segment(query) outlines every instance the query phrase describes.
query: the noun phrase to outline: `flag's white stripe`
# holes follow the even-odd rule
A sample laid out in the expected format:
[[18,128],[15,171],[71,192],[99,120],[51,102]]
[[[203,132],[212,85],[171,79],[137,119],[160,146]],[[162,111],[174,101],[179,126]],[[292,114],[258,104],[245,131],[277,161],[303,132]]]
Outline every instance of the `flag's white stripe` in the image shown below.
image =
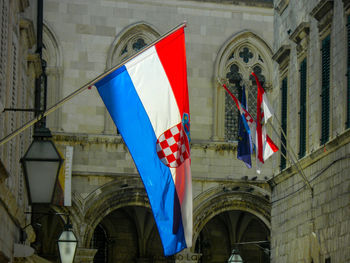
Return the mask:
[[273,110],[267,98],[266,92],[264,92],[263,95],[263,99],[262,103],[264,115],[265,123],[267,123],[268,119],[272,117],[274,113],[273,114]]
[[125,65],[140,99],[149,117],[157,138],[168,129],[181,122],[181,117],[173,92],[166,74],[157,54],[155,47],[152,47],[130,61]]

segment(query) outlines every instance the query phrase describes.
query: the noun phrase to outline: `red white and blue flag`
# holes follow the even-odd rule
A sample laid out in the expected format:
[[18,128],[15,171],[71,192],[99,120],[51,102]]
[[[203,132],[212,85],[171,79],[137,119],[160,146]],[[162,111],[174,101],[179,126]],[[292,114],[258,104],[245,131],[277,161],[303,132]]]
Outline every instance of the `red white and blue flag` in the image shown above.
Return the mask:
[[[224,83],[223,85],[224,89],[225,89],[234,101],[244,121],[245,126],[247,131],[251,137],[251,139],[255,147],[256,154],[257,168],[256,166],[257,173],[260,173],[262,165],[273,153],[279,150],[270,137],[267,135],[265,126],[261,126],[258,128],[259,125],[257,123],[245,108],[235,96],[235,95],[231,93]],[[260,93],[261,100],[257,103],[264,108],[263,98],[262,94]],[[256,118],[260,121],[264,118],[264,112],[260,111],[258,116],[262,116],[260,118]],[[273,113],[271,106],[268,110],[267,116],[271,117]],[[261,161],[259,155],[261,151]],[[259,99],[259,93],[258,95],[258,101]],[[266,117],[264,121],[267,121]],[[260,131],[257,130],[260,128]],[[261,86],[259,82],[260,88]]]
[[141,177],[148,195],[155,220],[163,246],[165,256],[172,255],[192,245],[192,188],[191,184],[189,135],[190,121],[187,80],[185,45],[184,26],[173,33],[161,40],[120,67],[95,84],[99,93],[128,148]]

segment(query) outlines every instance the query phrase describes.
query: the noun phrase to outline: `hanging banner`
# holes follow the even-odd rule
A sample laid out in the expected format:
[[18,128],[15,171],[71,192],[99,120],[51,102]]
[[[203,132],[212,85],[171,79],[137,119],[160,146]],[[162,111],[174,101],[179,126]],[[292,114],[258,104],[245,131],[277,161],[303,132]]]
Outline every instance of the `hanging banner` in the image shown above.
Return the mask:
[[60,206],[71,206],[71,192],[72,170],[73,150],[73,146],[66,146],[65,150],[64,159],[58,178],[53,204]]
[[72,173],[72,169],[73,151],[73,147],[71,146],[66,146],[65,157],[65,172],[64,177],[65,175],[64,194],[64,206],[71,206],[71,189]]

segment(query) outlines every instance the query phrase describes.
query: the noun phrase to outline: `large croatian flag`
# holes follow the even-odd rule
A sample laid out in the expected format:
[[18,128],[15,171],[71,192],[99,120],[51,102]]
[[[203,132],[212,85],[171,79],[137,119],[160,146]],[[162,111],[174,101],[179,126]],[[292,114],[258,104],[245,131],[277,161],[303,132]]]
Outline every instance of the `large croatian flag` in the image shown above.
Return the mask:
[[146,189],[163,246],[165,256],[172,255],[192,245],[192,192],[190,166],[189,131],[190,121],[187,82],[184,28],[182,27],[158,42],[95,84],[110,114],[125,142],[131,154]]

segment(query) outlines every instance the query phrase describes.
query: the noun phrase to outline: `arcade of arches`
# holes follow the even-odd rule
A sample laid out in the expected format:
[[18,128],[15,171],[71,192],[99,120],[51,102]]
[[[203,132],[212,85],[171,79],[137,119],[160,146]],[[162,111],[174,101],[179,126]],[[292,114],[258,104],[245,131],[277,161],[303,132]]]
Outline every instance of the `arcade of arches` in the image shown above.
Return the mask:
[[[51,212],[69,213],[73,224],[73,228],[78,237],[79,242],[76,262],[83,262],[107,263],[120,262],[226,262],[233,248],[238,248],[245,262],[270,262],[268,253],[270,232],[269,227],[269,203],[265,191],[258,185],[247,186],[242,184],[228,184],[224,187],[216,187],[201,194],[194,201],[194,233],[193,246],[190,250],[186,250],[175,256],[164,258],[161,243],[149,204],[141,181],[136,177],[132,179],[120,181],[114,180],[98,188],[85,201],[75,199],[72,206],[68,211],[55,206],[51,207]],[[42,257],[52,260],[56,259],[58,255],[55,245],[47,246],[46,240],[54,239],[62,230],[64,218],[51,216],[35,219],[41,224],[37,226],[36,231],[42,242],[34,244]],[[34,206],[37,212],[49,212],[47,207]],[[207,200],[202,203],[200,199]],[[78,207],[83,207],[79,212]],[[93,198],[99,195],[99,199]],[[258,243],[250,243],[258,240]]]

